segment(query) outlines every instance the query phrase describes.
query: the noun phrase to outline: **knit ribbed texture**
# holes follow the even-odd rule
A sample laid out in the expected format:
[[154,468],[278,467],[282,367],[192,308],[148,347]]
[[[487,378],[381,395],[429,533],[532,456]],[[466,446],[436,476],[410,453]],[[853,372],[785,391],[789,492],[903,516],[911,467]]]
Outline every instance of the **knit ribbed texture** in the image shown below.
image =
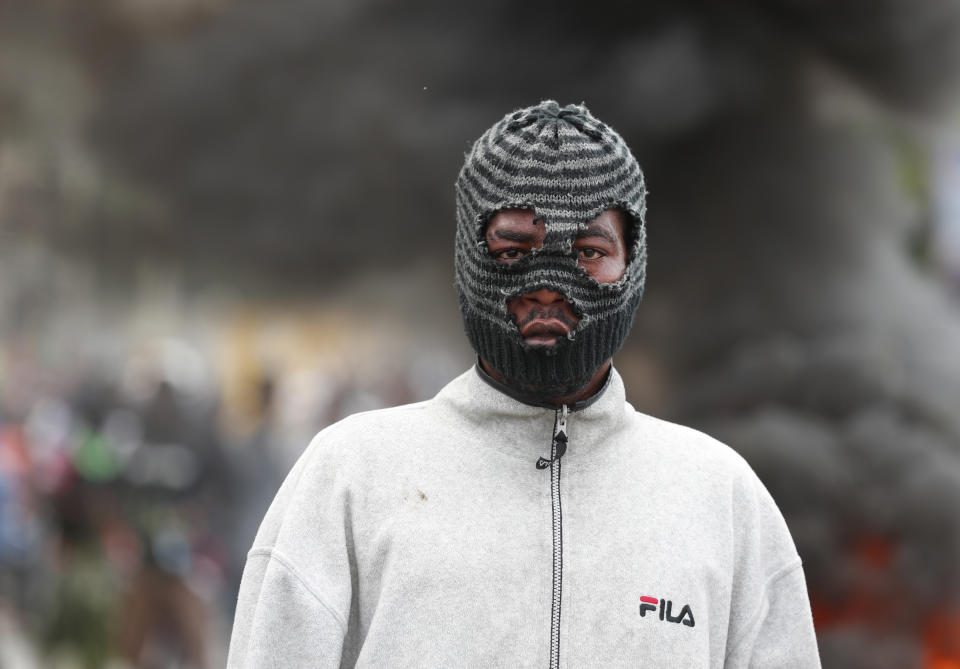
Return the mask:
[[[505,377],[510,385],[562,395],[580,389],[600,366],[620,348],[629,331],[644,288],[646,253],[644,221],[646,192],[642,172],[622,138],[580,104],[561,107],[554,101],[545,102],[507,115],[479,138],[468,155],[456,183],[457,227],[455,256],[456,282],[466,333],[475,351]],[[599,283],[577,265],[577,251],[572,247],[577,233],[602,212],[613,207],[625,210],[632,222],[628,263],[624,277],[613,283]],[[527,349],[507,309],[508,300],[547,287],[564,295],[580,319],[574,331],[552,349]],[[488,221],[496,212],[510,208],[530,208],[545,222],[546,236],[542,247],[512,263],[499,263],[489,254],[484,235]]]

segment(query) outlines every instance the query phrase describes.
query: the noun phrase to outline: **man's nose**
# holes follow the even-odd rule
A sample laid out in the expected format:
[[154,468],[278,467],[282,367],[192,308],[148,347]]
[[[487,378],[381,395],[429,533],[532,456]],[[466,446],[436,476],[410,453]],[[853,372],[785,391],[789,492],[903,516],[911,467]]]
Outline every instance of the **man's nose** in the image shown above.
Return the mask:
[[555,290],[550,289],[546,287],[541,287],[535,291],[523,295],[521,298],[544,305],[549,305],[567,301],[563,294]]

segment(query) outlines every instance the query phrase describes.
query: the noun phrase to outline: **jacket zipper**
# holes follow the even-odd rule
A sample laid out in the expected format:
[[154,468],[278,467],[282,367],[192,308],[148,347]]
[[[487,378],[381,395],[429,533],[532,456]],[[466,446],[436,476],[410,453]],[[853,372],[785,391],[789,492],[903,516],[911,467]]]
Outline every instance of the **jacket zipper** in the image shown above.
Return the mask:
[[562,513],[560,489],[561,467],[561,459],[567,449],[567,418],[569,411],[567,404],[556,409],[554,431],[551,445],[550,460],[540,457],[535,465],[539,469],[550,467],[552,524],[552,593],[550,647],[550,669],[559,669],[560,641],[560,629],[562,594]]

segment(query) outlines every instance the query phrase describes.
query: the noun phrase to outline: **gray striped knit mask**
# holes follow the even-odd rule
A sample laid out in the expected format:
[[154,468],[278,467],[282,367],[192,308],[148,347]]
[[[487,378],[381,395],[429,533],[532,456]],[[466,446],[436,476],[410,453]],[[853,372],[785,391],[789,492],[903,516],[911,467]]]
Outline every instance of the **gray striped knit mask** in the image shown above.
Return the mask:
[[[631,327],[644,287],[646,256],[644,220],[646,192],[642,172],[622,137],[580,105],[559,106],[555,101],[548,101],[508,114],[479,138],[466,158],[456,184],[457,226],[455,256],[456,282],[466,333],[476,353],[502,374],[509,385],[539,399],[564,396],[582,388],[601,365],[620,349]],[[619,208],[628,214],[628,263],[622,279],[611,283],[599,283],[578,265],[574,239],[589,221],[610,208]],[[544,287],[562,293],[580,319],[575,329],[549,349],[526,347],[507,305],[509,300]],[[542,247],[509,264],[495,261],[485,243],[485,228],[496,212],[511,208],[531,209],[544,221],[546,234]]]

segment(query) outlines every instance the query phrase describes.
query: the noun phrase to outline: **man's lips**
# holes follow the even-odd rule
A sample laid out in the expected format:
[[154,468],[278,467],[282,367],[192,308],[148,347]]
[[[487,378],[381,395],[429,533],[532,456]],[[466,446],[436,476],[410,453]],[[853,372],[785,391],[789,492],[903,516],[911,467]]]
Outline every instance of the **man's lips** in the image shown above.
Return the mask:
[[525,340],[527,344],[534,345],[553,345],[559,337],[566,336],[570,330],[569,326],[561,320],[553,318],[545,319],[534,319],[528,322],[519,330],[521,335]]
[[524,324],[520,331],[521,335],[525,337],[541,335],[548,335],[561,336],[566,335],[569,331],[569,326],[559,319],[553,318],[547,318],[543,319],[534,319]]

